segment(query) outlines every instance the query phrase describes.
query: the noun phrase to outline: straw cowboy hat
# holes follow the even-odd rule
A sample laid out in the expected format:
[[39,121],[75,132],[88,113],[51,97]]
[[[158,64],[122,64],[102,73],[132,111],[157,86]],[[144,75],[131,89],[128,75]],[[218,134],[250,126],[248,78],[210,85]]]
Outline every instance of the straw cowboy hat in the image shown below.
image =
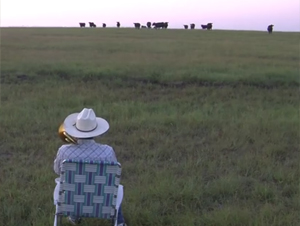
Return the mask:
[[79,138],[89,138],[98,136],[105,133],[109,128],[109,124],[105,119],[98,117],[96,117],[95,112],[91,109],[84,108],[80,113],[75,113],[68,115],[64,121],[64,124],[65,132],[72,136],[72,137]]

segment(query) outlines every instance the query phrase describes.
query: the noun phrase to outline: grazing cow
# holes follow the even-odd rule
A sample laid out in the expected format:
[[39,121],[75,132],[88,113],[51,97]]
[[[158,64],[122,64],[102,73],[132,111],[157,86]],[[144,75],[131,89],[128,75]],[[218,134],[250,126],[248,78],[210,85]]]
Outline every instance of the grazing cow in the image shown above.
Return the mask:
[[152,24],[153,28],[157,29],[158,28],[155,22],[153,23]]
[[120,25],[120,22],[117,22],[117,26],[119,29]]
[[140,29],[141,25],[140,23],[134,23],[134,25],[136,29]]
[[160,22],[156,23],[156,22],[152,24],[156,30],[158,28],[159,29],[161,28],[164,29],[162,28],[167,29],[168,25],[168,22]]
[[104,22],[102,25],[103,28],[106,28],[106,24]]
[[147,28],[147,26],[143,26],[145,25],[141,26],[141,28]]
[[268,26],[267,29],[269,34],[271,34],[273,32],[273,28],[274,24],[273,26],[272,24]]
[[202,29],[204,29],[211,30],[212,28],[212,23],[208,23],[207,25],[201,25]]
[[80,27],[85,27],[85,23],[79,23]]
[[90,27],[96,27],[96,24],[92,23],[94,22],[89,22]]
[[151,22],[147,22],[147,26],[150,30],[151,28]]
[[184,29],[188,29],[188,25],[183,25],[184,27]]
[[190,24],[190,28],[193,29],[195,29],[195,24]]

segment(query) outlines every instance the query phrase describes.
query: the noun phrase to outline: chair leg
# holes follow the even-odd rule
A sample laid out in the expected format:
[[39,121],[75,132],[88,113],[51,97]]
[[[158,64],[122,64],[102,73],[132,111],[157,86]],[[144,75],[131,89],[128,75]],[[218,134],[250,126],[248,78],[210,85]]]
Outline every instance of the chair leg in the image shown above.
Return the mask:
[[117,217],[116,217],[112,219],[111,224],[113,226],[117,226]]
[[54,226],[62,226],[62,218],[63,216],[59,214],[55,214],[54,222]]
[[54,226],[57,226],[57,214],[55,214],[54,217]]
[[118,222],[118,209],[116,209],[115,212],[116,213],[114,219],[113,217],[112,224],[113,226],[117,226]]

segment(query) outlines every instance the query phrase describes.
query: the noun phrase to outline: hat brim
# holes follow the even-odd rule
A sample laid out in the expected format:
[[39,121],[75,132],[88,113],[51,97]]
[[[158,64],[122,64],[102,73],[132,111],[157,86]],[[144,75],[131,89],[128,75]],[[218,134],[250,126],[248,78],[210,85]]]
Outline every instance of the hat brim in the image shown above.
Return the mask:
[[64,121],[64,126],[66,133],[67,133],[71,136],[77,138],[87,138],[96,137],[100,135],[105,133],[109,128],[109,124],[105,119],[98,117],[96,119],[97,123],[97,127],[92,131],[86,132],[79,131],[76,127],[76,120],[79,113],[73,113],[66,117],[66,118]]

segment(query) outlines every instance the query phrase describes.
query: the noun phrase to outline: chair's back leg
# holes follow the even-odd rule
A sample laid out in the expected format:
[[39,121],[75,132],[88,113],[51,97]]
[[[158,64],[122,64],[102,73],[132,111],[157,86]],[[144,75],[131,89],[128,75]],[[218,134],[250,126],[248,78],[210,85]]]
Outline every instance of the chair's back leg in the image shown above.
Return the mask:
[[111,223],[112,226],[116,225],[116,218],[112,218]]
[[62,215],[59,215],[59,226],[62,226]]

